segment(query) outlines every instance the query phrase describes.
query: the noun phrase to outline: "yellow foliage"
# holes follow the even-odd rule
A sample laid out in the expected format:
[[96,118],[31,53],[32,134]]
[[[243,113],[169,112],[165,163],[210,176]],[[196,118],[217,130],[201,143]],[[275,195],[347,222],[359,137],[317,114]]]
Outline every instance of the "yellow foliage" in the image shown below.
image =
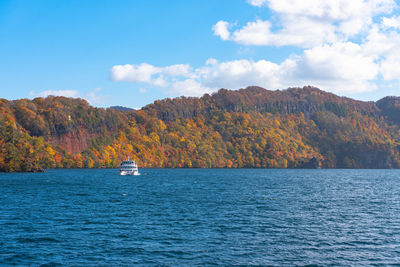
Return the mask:
[[47,148],[46,146],[46,151],[50,156],[54,156],[55,155],[55,151],[49,146]]

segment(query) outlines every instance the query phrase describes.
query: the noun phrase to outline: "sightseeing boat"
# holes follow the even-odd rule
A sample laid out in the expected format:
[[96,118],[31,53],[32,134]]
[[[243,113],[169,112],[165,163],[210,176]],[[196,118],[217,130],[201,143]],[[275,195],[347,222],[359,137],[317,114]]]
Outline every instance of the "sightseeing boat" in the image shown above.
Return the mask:
[[136,162],[134,160],[130,160],[128,157],[128,160],[122,161],[121,165],[120,166],[120,175],[139,175],[138,167]]

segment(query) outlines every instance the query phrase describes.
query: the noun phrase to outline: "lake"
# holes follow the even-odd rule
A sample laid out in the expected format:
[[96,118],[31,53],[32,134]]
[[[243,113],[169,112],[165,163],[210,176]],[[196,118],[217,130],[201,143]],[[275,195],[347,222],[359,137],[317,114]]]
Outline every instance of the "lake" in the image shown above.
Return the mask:
[[0,265],[88,266],[143,265],[248,265],[348,265],[380,265],[400,263],[400,170],[290,170],[268,169],[140,169],[141,176],[119,176],[116,169],[91,169],[87,170],[49,170],[45,173],[30,173],[0,174]]

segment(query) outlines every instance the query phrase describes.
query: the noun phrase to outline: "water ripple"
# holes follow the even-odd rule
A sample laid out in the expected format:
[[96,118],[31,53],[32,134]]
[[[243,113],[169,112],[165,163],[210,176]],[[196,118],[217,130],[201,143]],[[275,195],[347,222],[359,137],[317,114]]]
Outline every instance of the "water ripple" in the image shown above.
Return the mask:
[[121,177],[116,170],[52,170],[38,174],[0,174],[0,265],[70,266],[157,265],[247,265],[298,266],[375,266],[400,264],[400,171],[394,170],[272,170],[144,169],[139,177]]

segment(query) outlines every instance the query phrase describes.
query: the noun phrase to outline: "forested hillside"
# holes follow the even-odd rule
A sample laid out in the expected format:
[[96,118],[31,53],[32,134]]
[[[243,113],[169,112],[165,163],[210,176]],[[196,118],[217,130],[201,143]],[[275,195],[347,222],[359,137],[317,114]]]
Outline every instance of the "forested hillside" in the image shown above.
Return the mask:
[[211,95],[207,94],[200,98],[187,97],[159,100],[137,111],[118,107],[106,109],[91,107],[85,100],[59,97],[36,98],[32,100],[23,99],[12,101],[0,99],[0,171],[38,171],[48,168],[92,168],[117,167],[121,161],[129,156],[138,161],[140,167],[218,167],[239,168],[243,167],[292,168],[400,168],[400,97],[387,97],[375,102],[363,102],[337,96],[312,87],[292,88],[281,91],[271,91],[258,87],[250,87],[235,91],[223,89]]

